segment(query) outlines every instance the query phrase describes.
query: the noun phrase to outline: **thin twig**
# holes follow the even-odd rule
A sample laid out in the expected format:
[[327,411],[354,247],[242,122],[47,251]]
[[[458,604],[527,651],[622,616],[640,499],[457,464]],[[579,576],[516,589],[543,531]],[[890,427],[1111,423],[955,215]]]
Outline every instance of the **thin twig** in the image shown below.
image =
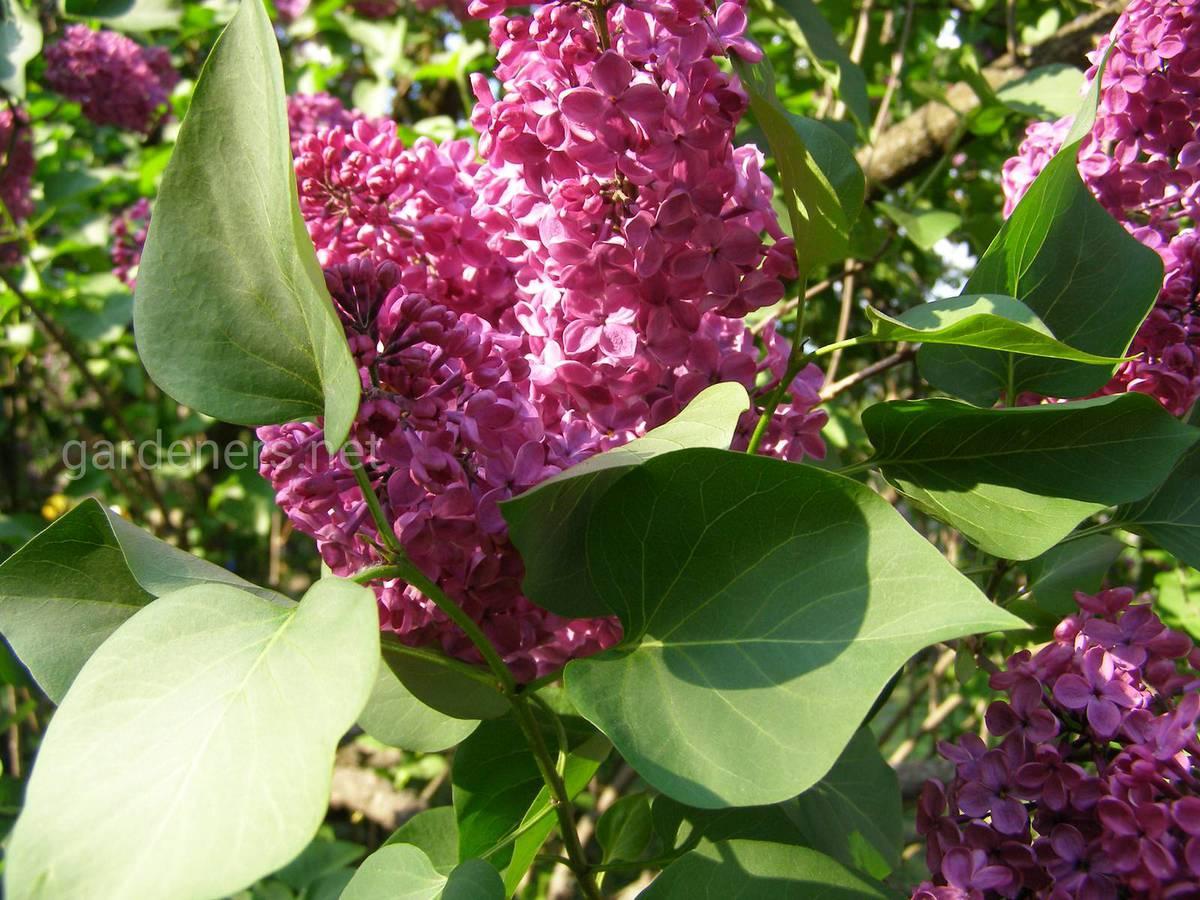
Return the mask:
[[[844,265],[844,274],[841,293],[841,301],[835,343],[844,341],[847,335],[855,289],[855,275],[851,260],[847,260]],[[825,385],[835,381],[842,354],[842,348],[833,351],[826,369],[825,378]]]
[[914,15],[914,0],[908,0],[905,15],[905,19],[900,38],[892,57],[890,69],[883,96],[870,132],[870,143],[874,146],[887,119],[891,103],[900,80],[900,76],[903,69],[907,47],[911,34]]
[[825,385],[819,394],[821,402],[826,402],[865,381],[881,373],[904,363],[914,358],[916,354],[916,346],[902,345],[898,351],[849,375],[838,381]]

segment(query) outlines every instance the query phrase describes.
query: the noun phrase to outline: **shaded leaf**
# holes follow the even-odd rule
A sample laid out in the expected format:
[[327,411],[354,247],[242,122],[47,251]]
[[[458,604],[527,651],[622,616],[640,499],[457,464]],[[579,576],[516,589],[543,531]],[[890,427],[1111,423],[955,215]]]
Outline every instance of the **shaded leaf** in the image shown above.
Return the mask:
[[335,747],[367,699],[378,663],[378,622],[373,593],[339,578],[317,582],[298,606],[284,607],[228,585],[193,586],[164,595],[125,623],[89,658],[49,726],[29,783],[26,804],[13,833],[4,871],[6,894],[19,897],[110,896],[224,896],[287,864],[308,844],[326,814]]
[[810,0],[772,0],[772,4],[787,11],[796,22],[803,40],[803,48],[820,72],[826,73],[832,67],[835,78],[834,82],[838,97],[861,128],[865,130],[871,125],[871,115],[865,75],[860,67],[852,61],[848,54],[838,41],[833,31],[815,3]]
[[502,900],[507,896],[501,876],[494,867],[485,861],[478,859],[471,859],[463,862],[451,872],[441,895],[442,900]]
[[903,841],[902,803],[897,775],[883,758],[871,729],[864,727],[859,729],[833,768],[818,783],[783,806],[784,812],[793,819],[808,845],[842,863],[878,879],[884,878],[899,865]]
[[275,36],[260,0],[244,0],[205,63],[159,192],[138,274],[134,313],[138,349],[150,375],[170,396],[202,412],[237,424],[256,425],[324,416],[326,441],[332,449],[342,446],[357,410],[361,382],[299,211],[290,147],[282,70]]
[[867,408],[862,420],[876,452],[871,462],[880,467],[885,477],[919,507],[956,528],[984,551],[1006,559],[1029,559],[1046,551],[1073,530],[1080,521],[1106,507],[1136,500],[1157,488],[1179,458],[1200,437],[1200,431],[1181,424],[1150,397],[1134,393],[1073,402],[1002,409],[979,409],[954,400],[941,399],[880,403]]
[[[548,787],[543,786],[522,819],[521,828],[530,825],[529,829],[513,842],[511,856],[504,870],[505,889],[510,895],[514,893],[557,823]],[[601,734],[594,732],[568,754],[563,774],[564,783],[568,794],[574,796],[583,791],[611,750],[612,744]]]
[[[461,720],[492,719],[506,714],[512,709],[500,685],[487,670],[448,657],[436,650],[406,647],[394,635],[386,634],[382,638],[383,660],[405,689],[418,701],[438,713]],[[455,728],[449,723],[442,723],[449,734]]]
[[[501,840],[512,833],[519,825],[545,816],[547,826],[538,842],[539,848],[554,824],[550,802],[538,803],[545,787],[540,771],[519,725],[512,716],[483,723],[456,751],[452,771],[454,804],[459,826],[459,860],[490,856]],[[582,790],[610,748],[584,721],[575,717],[563,717],[563,722],[570,748],[568,752],[569,789]],[[509,864],[511,847],[504,847],[492,861],[503,867]],[[548,723],[543,723],[548,746],[555,748],[557,739]]]
[[857,900],[888,897],[882,887],[855,875],[830,858],[814,850],[783,844],[743,840],[703,844],[670,865],[639,897],[648,900],[668,900],[689,896],[770,898],[774,900]]
[[644,778],[661,791],[689,805],[706,808],[779,802],[815,784],[831,769],[887,681],[914,651],[934,642],[974,632],[1021,627],[1023,623],[992,605],[881,497],[852,480],[810,467],[718,450],[686,450],[656,458],[629,472],[600,500],[587,539],[589,568],[599,591],[623,621],[625,640],[616,648],[566,666],[567,692],[582,714],[600,728]]
[[767,138],[778,169],[802,278],[815,267],[845,258],[849,251],[851,230],[862,208],[865,197],[865,179],[849,147],[834,130],[812,119],[798,117],[785,110],[776,98],[773,73],[765,63],[749,64],[736,60],[733,65],[750,99],[751,112]]
[[258,588],[218,566],[196,558],[141,531],[90,497],[55,521],[0,565],[0,631],[47,696],[56,703],[61,702],[74,678],[90,656],[118,626],[155,597],[192,584],[224,583],[280,603],[291,602],[271,591]]
[[1193,568],[1200,569],[1200,446],[1194,446],[1178,463],[1167,479],[1149,496],[1118,511],[1115,518],[1123,527],[1150,539]]
[[916,306],[895,317],[871,307],[865,311],[872,327],[871,335],[857,340],[902,341],[1001,349],[1010,353],[1049,358],[1073,360],[1101,366],[1109,373],[1122,359],[1094,355],[1071,347],[1055,339],[1043,322],[1024,304],[1012,298],[998,295],[966,295],[958,297],[933,301]]
[[525,566],[524,593],[543,608],[569,618],[598,617],[612,614],[591,586],[585,566],[585,542],[587,523],[592,510],[605,491],[632,467],[660,454],[689,447],[729,448],[740,417],[751,405],[746,391],[739,383],[727,382],[708,387],[693,399],[675,418],[638,439],[585,460],[501,505],[513,544],[519,549]]
[[177,28],[183,16],[183,4],[178,0],[62,0],[63,13],[70,17],[103,20],[106,27],[125,32],[142,32]]
[[453,806],[443,806],[420,812],[403,824],[386,840],[386,844],[410,844],[420,849],[429,859],[435,869],[447,877],[459,862],[457,818]]
[[1077,611],[1074,595],[1076,591],[1093,594],[1101,588],[1105,576],[1126,545],[1107,535],[1095,534],[1053,547],[1024,566],[1031,592],[1007,606],[1011,611],[1030,622],[1050,626],[1056,625],[1067,615]]
[[603,863],[618,860],[628,861],[637,860],[647,848],[653,833],[651,808],[648,795],[640,792],[621,797],[601,815],[596,825],[596,838],[603,851]]
[[368,734],[382,743],[414,752],[436,752],[452,747],[468,736],[478,725],[478,721],[448,716],[428,706],[416,698],[398,678],[389,665],[380,665],[372,695],[359,717],[358,724]]

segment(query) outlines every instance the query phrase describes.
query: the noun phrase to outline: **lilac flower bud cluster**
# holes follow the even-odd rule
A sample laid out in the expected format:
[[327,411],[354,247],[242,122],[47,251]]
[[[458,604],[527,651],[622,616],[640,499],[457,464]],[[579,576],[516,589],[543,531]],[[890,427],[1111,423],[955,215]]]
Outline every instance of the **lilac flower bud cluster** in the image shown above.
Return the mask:
[[1197,737],[1200,702],[1200,652],[1189,637],[1165,627],[1147,603],[1135,603],[1131,588],[1075,595],[1081,611],[1065,619],[1055,630],[1053,642],[1036,652],[1020,651],[989,682],[1008,699],[994,701],[986,712],[987,730],[1001,742],[992,749],[976,734],[938,745],[941,754],[956,765],[956,777],[948,787],[935,780],[926,784],[920,797],[917,826],[927,843],[926,862],[934,877],[915,891],[914,900],[976,900],[1032,896],[1059,899],[1116,900],[1120,897],[1179,898],[1200,896],[1200,742]]
[[64,38],[45,50],[46,68],[45,79],[47,86],[73,101],[80,103],[85,116],[98,125],[111,125],[131,131],[147,133],[159,122],[170,93],[178,80],[166,49],[159,47],[143,47],[123,35],[110,31],[95,31],[83,25],[71,25],[66,29]]
[[[364,395],[354,432],[385,514],[412,561],[475,619],[523,681],[613,644],[621,634],[616,619],[566,621],[533,605],[521,593],[522,563],[509,538],[497,504],[595,453],[622,444],[669,419],[709,384],[732,379],[760,398],[784,376],[789,344],[769,328],[757,341],[740,318],[783,297],[783,280],[795,275],[793,247],[779,227],[758,150],[733,147],[733,131],[746,109],[746,94],[715,60],[730,50],[754,59],[741,0],[726,0],[714,13],[702,2],[611,4],[602,23],[574,2],[540,4],[529,16],[492,19],[491,30],[499,51],[499,100],[477,79],[479,152],[467,141],[401,143],[394,123],[347,112],[327,98],[292,101],[291,120],[300,206],[360,370]],[[341,575],[378,562],[372,522],[349,467],[325,454],[318,423],[263,428],[262,468],[295,526],[316,538],[325,561]],[[400,580],[379,588],[382,625],[413,644],[436,644],[460,658],[477,659],[467,639],[421,594]],[[764,451],[791,459],[822,455],[823,412],[815,411],[822,372],[811,366],[797,378],[765,437]],[[744,446],[755,417],[747,413],[738,438]]]
[[22,110],[7,107],[0,109],[0,199],[7,213],[0,221],[0,265],[11,265],[20,259],[22,245],[10,225],[19,225],[31,216],[35,208],[32,198],[32,178],[35,166],[31,135],[26,115]]
[[[1103,76],[1097,121],[1079,153],[1079,172],[1099,200],[1135,237],[1159,253],[1165,265],[1165,282],[1155,307],[1130,348],[1139,358],[1123,365],[1103,393],[1133,390],[1153,395],[1170,411],[1183,415],[1200,395],[1200,306],[1196,305],[1200,274],[1200,256],[1196,248],[1196,226],[1200,204],[1200,32],[1200,4],[1194,0],[1132,0],[1110,35],[1092,55],[1091,78],[1110,43],[1115,45]],[[1031,125],[1016,157],[1006,162],[1002,170],[1007,216],[1061,145],[1072,123],[1070,118]]]
[[136,274],[147,236],[151,211],[149,201],[145,198],[141,198],[119,215],[112,223],[110,231],[112,240],[110,251],[114,275],[132,290],[135,286]]

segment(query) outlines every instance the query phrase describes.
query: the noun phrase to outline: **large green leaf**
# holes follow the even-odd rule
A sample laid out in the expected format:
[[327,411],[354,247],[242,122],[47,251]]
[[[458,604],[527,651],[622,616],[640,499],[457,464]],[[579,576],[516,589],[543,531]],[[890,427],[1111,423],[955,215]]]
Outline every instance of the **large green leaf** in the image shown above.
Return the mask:
[[770,5],[780,7],[792,16],[798,28],[802,46],[813,63],[823,75],[832,67],[837,94],[864,133],[872,122],[865,75],[840,44],[830,26],[815,3],[810,0],[770,0]]
[[773,74],[767,63],[748,64],[735,60],[734,67],[749,97],[752,114],[766,136],[778,169],[802,278],[815,267],[842,259],[848,254],[851,229],[862,208],[865,197],[865,178],[849,147],[836,131],[818,121],[797,116],[784,109],[776,98]]
[[[1035,181],[987,250],[964,289],[967,294],[1003,294],[1021,300],[1037,314],[1058,340],[1074,348],[1109,357],[1123,356],[1139,326],[1152,307],[1161,286],[1163,271],[1159,255],[1131,236],[1098,203],[1080,177],[1076,161],[1080,144],[1093,123],[1101,76],[1097,75],[1064,145]],[[1010,385],[1010,399],[1023,392],[1068,398],[1091,394],[1110,378],[1104,369],[1071,361],[1019,357],[995,351],[927,346],[917,354],[921,374],[934,386],[979,405],[990,406],[1001,396],[999,385]]]
[[25,806],[11,839],[4,873],[6,894],[15,897],[217,897],[233,892],[289,862],[308,844],[326,814],[336,743],[354,721],[370,693],[378,663],[378,620],[372,592],[340,578],[319,581],[298,606],[284,607],[228,585],[193,586],[161,596],[120,627],[86,663],[49,726],[29,783]]
[[1109,375],[1121,358],[1098,356],[1069,346],[1057,340],[1042,321],[1024,304],[1012,298],[999,295],[965,295],[958,297],[924,303],[894,317],[872,307],[867,307],[866,314],[873,328],[870,335],[858,338],[857,342],[885,341],[894,342],[902,341],[953,345],[1002,350],[1016,354],[1077,361],[1102,366]]
[[0,631],[51,701],[61,702],[78,671],[97,648],[124,621],[157,596],[196,583],[224,583],[281,603],[289,602],[273,592],[258,588],[225,570],[156,539],[117,516],[94,499],[88,499],[58,519],[0,565]]
[[525,567],[523,588],[527,596],[544,608],[568,618],[607,616],[612,614],[592,587],[585,566],[585,543],[587,523],[594,506],[606,490],[630,468],[660,454],[689,447],[729,448],[741,415],[750,407],[749,396],[740,384],[729,382],[710,386],[693,399],[676,418],[629,443],[590,458],[501,505],[513,544],[520,550]]
[[38,55],[42,47],[43,35],[36,14],[26,9],[20,0],[0,0],[0,89],[13,98],[24,99],[26,87],[25,69],[27,64]]
[[1193,568],[1200,569],[1200,446],[1195,446],[1183,457],[1167,479],[1149,496],[1118,511],[1116,519],[1124,527],[1150,539]]
[[898,865],[902,846],[902,806],[897,777],[882,757],[869,727],[860,728],[832,769],[820,781],[795,798],[773,805],[705,810],[688,807],[661,795],[653,804],[654,826],[669,849],[688,845],[701,839],[714,842],[742,839],[808,846],[875,878],[883,878]]
[[1028,559],[1047,551],[1083,519],[1104,508],[1140,499],[1160,485],[1181,455],[1197,440],[1200,432],[1177,421],[1150,397],[1134,393],[1066,403],[1003,409],[980,409],[949,399],[888,402],[868,407],[862,421],[876,452],[872,460],[890,482],[924,510],[955,527],[984,551],[1007,559]]
[[812,849],[784,844],[744,840],[716,843],[705,842],[670,865],[639,897],[648,900],[671,900],[681,897],[740,897],[776,900],[862,900],[869,897],[884,900],[888,895],[883,888],[852,873],[830,858]]
[[937,641],[976,632],[1022,627],[1024,623],[992,605],[885,501],[860,483],[816,468],[742,454],[703,449],[681,451],[656,458],[627,473],[598,504],[589,530],[588,567],[603,597],[623,620],[625,639],[616,649],[568,664],[565,675],[568,693],[582,714],[600,728],[648,782],[683,803],[706,808],[779,802],[817,783],[833,766],[889,678],[914,651]]
[[205,63],[160,190],[138,276],[134,314],[138,348],[149,373],[160,386],[180,402],[227,421],[251,425],[325,416],[326,443],[335,448],[343,443],[357,410],[361,383],[298,208],[297,191],[291,160],[282,71],[275,35],[260,0],[244,0]]
[[[456,751],[452,773],[454,806],[459,824],[459,860],[492,855],[499,843],[522,825],[538,820],[545,824],[536,843],[539,848],[555,824],[553,812],[539,769],[522,731],[513,716],[483,723]],[[583,789],[610,750],[608,742],[577,717],[564,717],[562,721],[569,744],[564,780],[572,793]],[[506,869],[512,861],[511,848],[506,846],[494,855],[493,862]],[[557,748],[557,738],[549,723],[543,723],[548,747]],[[525,874],[523,870],[511,873],[517,882]]]
[[448,716],[422,703],[403,685],[389,665],[379,666],[374,688],[366,706],[359,717],[358,723],[366,733],[385,744],[416,752],[436,752],[452,747],[468,736],[478,725],[478,721]]
[[1006,607],[1030,623],[1053,627],[1066,616],[1077,611],[1074,595],[1077,591],[1092,594],[1102,587],[1105,576],[1125,547],[1123,543],[1108,535],[1092,534],[1053,547],[1024,566],[1030,590]]
[[896,774],[883,758],[871,729],[864,727],[858,731],[832,769],[818,783],[783,806],[785,813],[792,817],[808,845],[853,868],[882,879],[899,865],[903,841],[902,801]]

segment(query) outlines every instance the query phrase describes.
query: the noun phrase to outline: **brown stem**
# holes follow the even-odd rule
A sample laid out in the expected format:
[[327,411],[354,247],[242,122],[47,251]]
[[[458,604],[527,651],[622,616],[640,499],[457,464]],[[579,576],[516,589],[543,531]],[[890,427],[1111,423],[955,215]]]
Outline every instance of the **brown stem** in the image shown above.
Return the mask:
[[896,352],[849,375],[838,381],[825,385],[820,392],[820,398],[822,402],[827,402],[844,392],[877,375],[904,363],[914,358],[916,354],[916,346],[904,345]]

